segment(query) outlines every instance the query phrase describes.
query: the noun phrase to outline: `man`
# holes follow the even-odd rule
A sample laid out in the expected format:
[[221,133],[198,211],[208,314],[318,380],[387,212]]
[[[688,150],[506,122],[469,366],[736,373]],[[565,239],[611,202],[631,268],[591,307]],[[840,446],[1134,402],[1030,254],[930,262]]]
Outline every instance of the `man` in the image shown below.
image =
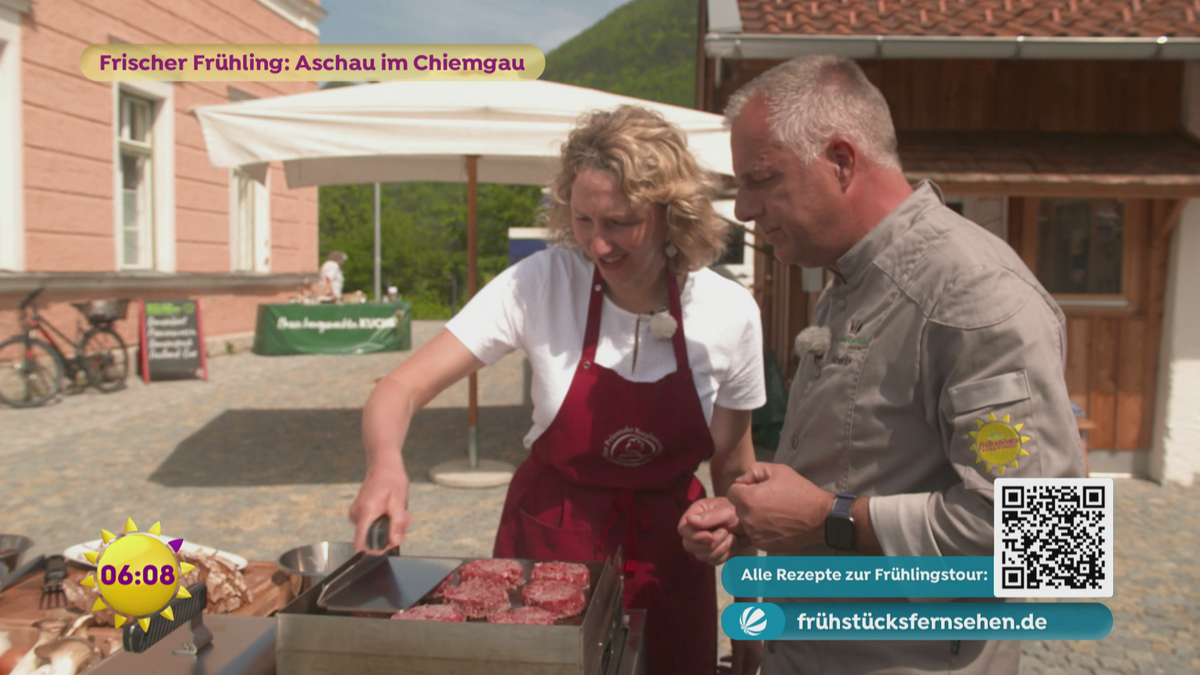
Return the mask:
[[344,284],[343,267],[348,257],[343,251],[333,250],[328,254],[326,262],[320,267],[318,284],[328,288],[329,294],[322,294],[322,300],[340,302],[342,297]]
[[[758,463],[728,492],[728,500],[712,499],[695,504],[679,523],[686,547],[702,559],[722,563],[745,537],[770,555],[991,555],[993,551],[993,480],[997,477],[1081,477],[1083,462],[1063,375],[1066,343],[1064,317],[1053,300],[1007,244],[946,207],[937,186],[927,181],[912,189],[900,169],[893,125],[886,101],[852,60],[816,55],[787,62],[762,75],[733,96],[726,111],[738,184],[736,218],[751,221],[782,262],[832,270],[834,277],[816,305],[813,331],[829,336],[823,340],[801,333],[804,352],[792,385],[776,463]],[[1017,674],[1021,646],[1015,641],[783,641],[767,644],[763,673],[966,673]],[[972,432],[993,420],[1013,442],[976,446]]]

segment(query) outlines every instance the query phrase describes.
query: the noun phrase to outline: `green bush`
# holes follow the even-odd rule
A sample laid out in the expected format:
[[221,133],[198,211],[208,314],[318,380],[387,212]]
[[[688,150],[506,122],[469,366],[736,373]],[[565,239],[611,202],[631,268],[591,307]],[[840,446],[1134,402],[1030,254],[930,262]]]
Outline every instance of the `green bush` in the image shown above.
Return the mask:
[[412,319],[417,320],[447,320],[452,317],[451,308],[443,303],[435,294],[427,293],[420,296],[404,298],[412,304]]

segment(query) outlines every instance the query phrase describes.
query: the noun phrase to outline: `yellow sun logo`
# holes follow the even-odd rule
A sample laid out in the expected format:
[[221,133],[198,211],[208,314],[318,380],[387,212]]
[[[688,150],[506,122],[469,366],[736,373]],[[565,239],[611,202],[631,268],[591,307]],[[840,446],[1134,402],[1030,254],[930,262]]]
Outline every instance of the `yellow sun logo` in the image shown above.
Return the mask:
[[137,620],[143,631],[147,631],[152,615],[159,614],[169,620],[175,620],[170,604],[174,599],[191,597],[179,580],[195,567],[179,561],[176,554],[183,543],[182,538],[166,542],[161,538],[160,523],[156,522],[146,533],[138,532],[133,520],[128,518],[124,534],[118,536],[102,529],[103,545],[99,551],[84,553],[85,557],[96,566],[96,572],[88,576],[81,582],[83,586],[96,589],[101,595],[93,606],[93,612],[109,608],[116,612],[115,625],[118,629],[130,618]]
[[1023,424],[1010,424],[1010,416],[1006,415],[999,421],[994,413],[990,413],[987,421],[976,419],[977,431],[967,432],[975,442],[970,447],[977,455],[975,463],[986,463],[988,472],[995,467],[1002,476],[1007,466],[1018,468],[1017,458],[1030,455],[1022,446],[1032,438],[1020,434]]

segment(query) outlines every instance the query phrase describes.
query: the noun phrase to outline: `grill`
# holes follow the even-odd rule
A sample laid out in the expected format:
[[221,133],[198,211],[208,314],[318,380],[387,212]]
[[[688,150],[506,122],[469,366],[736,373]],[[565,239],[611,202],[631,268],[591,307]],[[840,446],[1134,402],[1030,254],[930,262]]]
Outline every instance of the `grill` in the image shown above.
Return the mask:
[[[623,584],[619,556],[604,563],[587,563],[592,573],[583,613],[550,626],[501,625],[478,621],[451,623],[388,620],[385,614],[371,614],[372,602],[381,598],[421,598],[445,576],[411,571],[435,568],[453,569],[466,560],[394,556],[372,574],[359,579],[339,597],[354,597],[354,603],[327,603],[327,607],[364,610],[353,613],[323,609],[316,603],[322,588],[356,560],[352,559],[278,612],[276,650],[278,672],[299,675],[338,673],[376,674],[402,672],[408,675],[450,675],[484,673],[496,675],[623,675],[642,672],[644,657],[641,634],[642,614],[626,616],[622,610]],[[527,578],[532,561],[523,560]],[[514,604],[519,604],[519,593],[514,591]]]

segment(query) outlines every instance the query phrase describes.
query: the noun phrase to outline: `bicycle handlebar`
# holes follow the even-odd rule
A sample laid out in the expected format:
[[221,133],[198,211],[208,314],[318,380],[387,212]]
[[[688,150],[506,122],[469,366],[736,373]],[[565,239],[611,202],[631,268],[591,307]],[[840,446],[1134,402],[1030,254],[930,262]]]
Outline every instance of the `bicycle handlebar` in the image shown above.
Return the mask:
[[33,302],[33,301],[39,294],[45,290],[44,287],[39,287],[30,293],[19,305],[19,309],[24,309]]

